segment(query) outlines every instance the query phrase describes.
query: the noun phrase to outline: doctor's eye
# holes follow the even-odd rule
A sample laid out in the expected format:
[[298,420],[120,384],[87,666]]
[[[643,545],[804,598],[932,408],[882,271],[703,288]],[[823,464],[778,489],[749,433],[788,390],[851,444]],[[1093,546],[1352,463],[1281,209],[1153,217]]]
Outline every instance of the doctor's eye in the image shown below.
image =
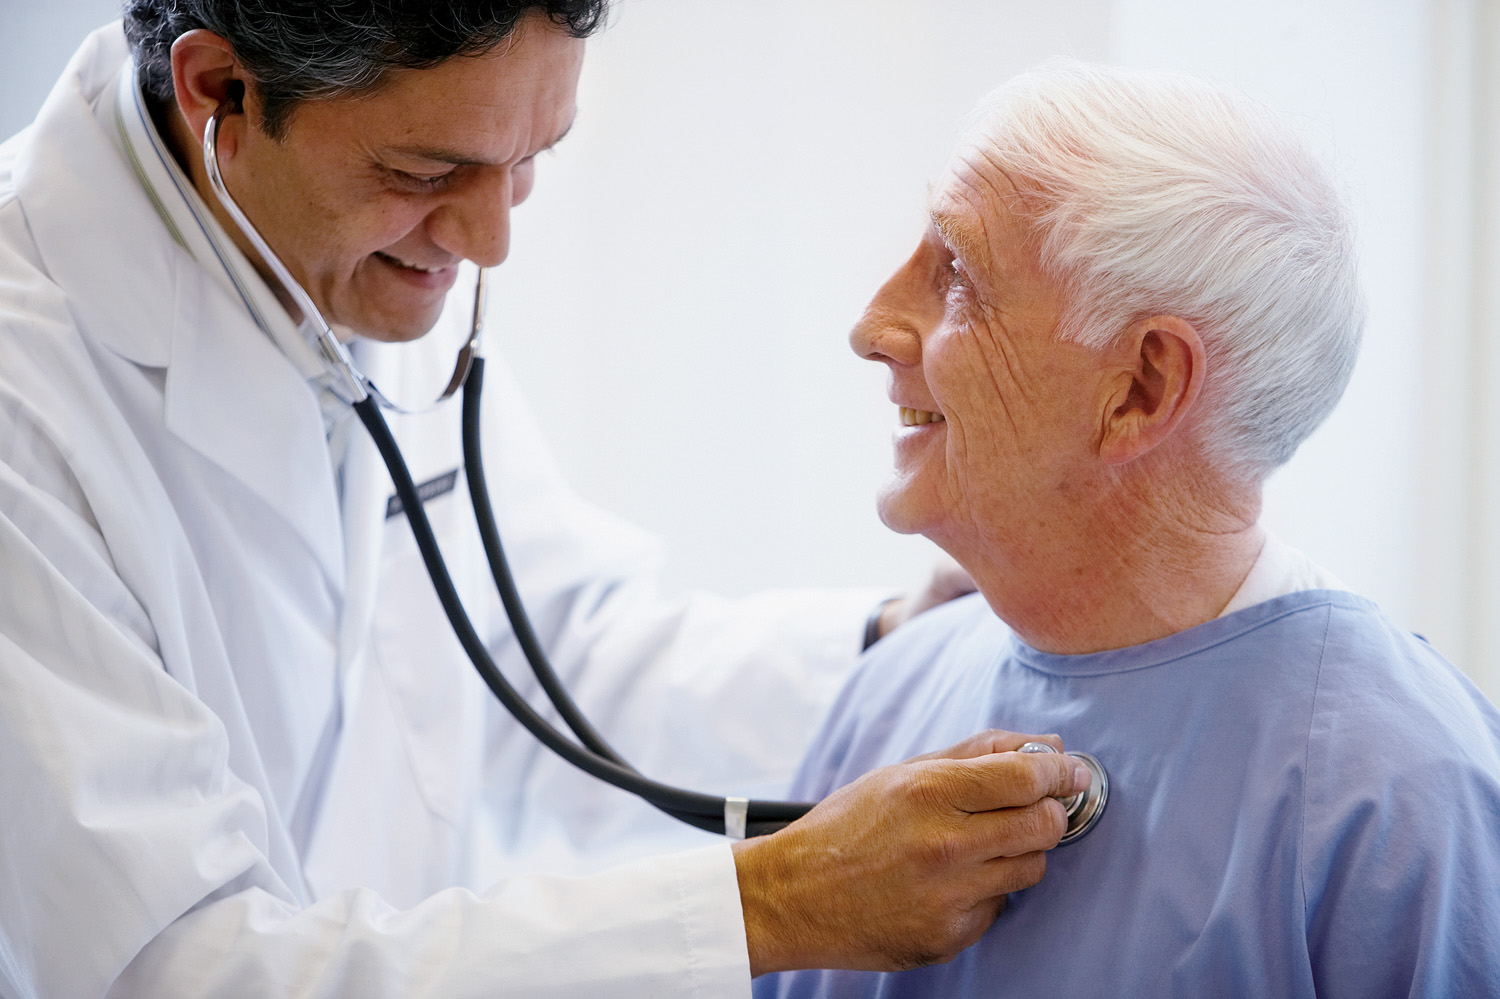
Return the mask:
[[438,174],[426,175],[391,169],[388,174],[397,186],[416,193],[428,193],[441,189],[453,180],[455,170],[451,169]]

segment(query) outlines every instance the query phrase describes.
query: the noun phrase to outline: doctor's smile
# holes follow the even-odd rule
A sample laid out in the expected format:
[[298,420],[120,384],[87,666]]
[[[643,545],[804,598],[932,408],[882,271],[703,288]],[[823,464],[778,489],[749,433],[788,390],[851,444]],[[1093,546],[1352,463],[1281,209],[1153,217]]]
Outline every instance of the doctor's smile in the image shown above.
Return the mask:
[[457,268],[457,262],[442,265],[426,266],[406,261],[392,254],[381,251],[376,251],[373,256],[385,263],[401,270],[413,271],[419,273],[432,275],[445,274],[453,274]]
[[377,251],[371,255],[377,262],[393,272],[402,279],[411,283],[414,287],[444,295],[450,290],[457,276],[458,270],[457,263],[435,267],[426,267],[404,261],[391,254]]

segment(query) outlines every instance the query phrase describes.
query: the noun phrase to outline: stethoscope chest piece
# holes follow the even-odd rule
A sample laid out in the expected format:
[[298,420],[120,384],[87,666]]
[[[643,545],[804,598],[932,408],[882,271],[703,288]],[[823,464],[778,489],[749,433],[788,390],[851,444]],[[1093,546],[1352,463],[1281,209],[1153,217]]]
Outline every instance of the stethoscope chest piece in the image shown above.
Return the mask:
[[[1092,780],[1088,789],[1076,795],[1058,799],[1065,809],[1067,820],[1066,831],[1059,841],[1059,845],[1070,843],[1084,836],[1095,826],[1104,812],[1108,798],[1109,782],[1106,770],[1094,756],[1085,752],[1069,751],[1068,755],[1083,762],[1091,772]],[[1044,743],[1028,742],[1017,751],[1024,753],[1057,753],[1056,749]]]

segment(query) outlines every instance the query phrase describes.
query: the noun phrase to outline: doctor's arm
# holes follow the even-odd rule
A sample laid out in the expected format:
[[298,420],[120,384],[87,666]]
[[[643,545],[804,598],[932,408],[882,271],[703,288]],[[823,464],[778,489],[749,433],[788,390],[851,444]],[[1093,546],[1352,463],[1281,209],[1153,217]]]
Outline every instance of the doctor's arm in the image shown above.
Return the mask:
[[[453,887],[404,909],[360,888],[312,899],[278,851],[270,804],[236,774],[221,722],[161,669],[146,622],[81,522],[45,554],[32,544],[38,520],[58,515],[23,503],[34,514],[30,538],[0,516],[0,555],[13,585],[0,620],[0,773],[27,818],[0,829],[0,982],[8,995],[307,996],[525,995],[603,987],[614,997],[735,995],[746,972],[822,964],[894,968],[946,956],[979,935],[998,909],[1001,895],[1041,876],[1040,850],[1062,832],[1060,809],[1036,798],[1065,784],[1058,757],[1005,755],[914,762],[874,773],[827,800],[804,819],[768,839],[742,844],[732,867],[722,846],[585,878],[516,877],[480,893]],[[749,943],[750,965],[742,947],[722,947],[738,930]],[[732,916],[737,876],[744,923]]]
[[907,592],[884,602],[878,607],[866,631],[866,647],[917,616],[942,604],[976,591],[976,585],[968,572],[951,556],[939,554],[930,573]]

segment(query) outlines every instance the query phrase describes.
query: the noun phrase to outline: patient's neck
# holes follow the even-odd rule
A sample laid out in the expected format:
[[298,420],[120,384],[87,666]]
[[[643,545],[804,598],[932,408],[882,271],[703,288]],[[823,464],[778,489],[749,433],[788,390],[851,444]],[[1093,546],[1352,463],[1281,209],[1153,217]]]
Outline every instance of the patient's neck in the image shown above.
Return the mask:
[[1157,474],[1129,474],[1089,492],[1069,510],[1053,510],[1045,534],[1018,547],[999,539],[986,555],[968,561],[957,552],[992,607],[1022,639],[1043,652],[1078,654],[1142,644],[1199,625],[1219,615],[1247,576],[1265,542],[1259,523],[1260,484],[1240,485],[1157,470]]

